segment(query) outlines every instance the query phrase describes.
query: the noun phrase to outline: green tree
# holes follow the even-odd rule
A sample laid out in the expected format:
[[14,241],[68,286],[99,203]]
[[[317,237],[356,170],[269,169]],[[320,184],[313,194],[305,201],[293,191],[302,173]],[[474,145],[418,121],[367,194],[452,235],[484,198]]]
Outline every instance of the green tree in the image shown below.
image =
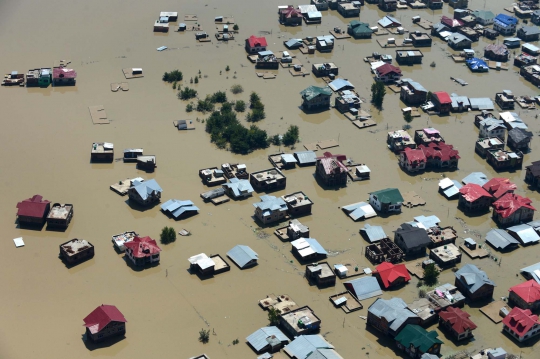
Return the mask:
[[186,112],[192,112],[194,110],[194,106],[192,102],[191,102],[187,104],[186,107]]
[[197,91],[188,87],[184,87],[178,94],[178,98],[184,100],[188,100],[197,96]]
[[432,97],[432,92],[430,91],[428,91],[426,97],[426,102],[430,101]]
[[276,134],[270,138],[270,142],[274,145],[277,146],[281,145],[282,140],[281,139],[280,135],[278,135]]
[[211,101],[214,103],[223,103],[227,101],[227,97],[225,92],[223,91],[216,91],[211,97]]
[[250,107],[253,107],[255,103],[260,102],[261,100],[260,96],[255,92],[252,92],[250,95]]
[[231,86],[231,92],[234,94],[238,94],[243,92],[243,87],[241,85],[237,84],[234,84],[236,85]]
[[228,64],[225,69],[225,71],[228,71],[226,72],[230,71],[230,68]]
[[433,263],[427,265],[424,269],[424,282],[428,285],[432,285],[436,284],[440,273],[439,272]]
[[238,31],[239,29],[239,27],[236,23],[233,27],[234,32],[235,31]]
[[372,102],[378,109],[382,109],[383,100],[386,93],[386,89],[383,82],[376,81],[372,84],[371,88],[372,98]]
[[233,105],[229,102],[224,102],[221,107],[220,112],[224,113],[227,112],[231,112],[233,108]]
[[174,228],[165,226],[162,229],[160,236],[161,243],[166,244],[173,243],[176,239],[176,232]]
[[240,112],[244,112],[246,108],[246,105],[244,101],[240,100],[239,100],[235,102],[235,106],[234,107],[235,111]]
[[194,83],[197,84],[199,83],[199,78],[196,76],[194,80]]
[[201,329],[199,332],[199,341],[205,344],[209,342],[210,335],[210,331],[209,330]]
[[405,122],[408,123],[412,122],[413,118],[411,111],[407,111],[403,113],[403,117]]
[[203,100],[198,100],[197,105],[197,111],[202,112],[212,112],[214,109],[214,104],[208,96]]
[[174,81],[172,88],[175,89],[177,88],[177,81]]
[[291,125],[287,131],[283,136],[283,144],[286,146],[292,146],[299,141],[299,130],[298,126],[294,125]]
[[268,311],[268,319],[271,325],[278,325],[281,312],[279,309],[276,309],[272,307],[270,307]]
[[165,72],[162,78],[163,81],[170,83],[177,81],[182,81],[183,77],[183,75],[181,71],[177,70],[174,70],[170,72]]

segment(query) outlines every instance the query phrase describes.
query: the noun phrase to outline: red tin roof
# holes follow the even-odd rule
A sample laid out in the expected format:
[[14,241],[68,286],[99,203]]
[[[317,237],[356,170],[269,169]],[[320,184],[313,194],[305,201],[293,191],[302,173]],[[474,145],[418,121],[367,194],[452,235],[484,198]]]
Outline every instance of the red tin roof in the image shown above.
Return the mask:
[[510,216],[519,209],[523,207],[531,209],[536,210],[531,204],[532,202],[530,199],[513,193],[507,193],[492,204],[496,212],[504,218],[508,218]]
[[458,19],[452,19],[446,16],[442,16],[441,19],[441,23],[442,23],[447,26],[452,28],[455,27],[459,27],[464,25],[463,21],[462,21]]
[[535,302],[540,301],[540,285],[533,279],[528,281],[517,285],[510,288],[508,291],[513,292],[525,301],[525,302],[530,304]]
[[323,166],[326,174],[339,173],[348,172],[347,167],[341,162],[346,160],[346,155],[334,155],[329,152],[325,152],[322,157],[318,157],[317,160],[319,160]]
[[116,306],[110,305],[101,305],[91,312],[88,316],[83,319],[84,323],[84,326],[88,328],[92,334],[98,333],[100,331],[112,321],[121,322],[125,323],[127,321],[121,312],[117,308]]
[[282,13],[286,18],[297,17],[302,17],[302,15],[300,11],[296,9],[292,6],[288,6],[288,8],[281,11],[281,15]]
[[160,248],[157,244],[157,242],[148,236],[144,237],[140,237],[136,236],[133,240],[124,244],[125,247],[131,249],[135,258],[141,258],[148,257],[157,253],[162,252]]
[[434,92],[433,94],[438,100],[440,104],[451,104],[451,99],[448,93],[443,91],[437,91],[439,92]]
[[384,262],[376,267],[376,272],[379,276],[382,282],[384,288],[389,288],[394,282],[400,278],[403,278],[406,282],[410,281],[410,276],[404,264],[399,264],[395,265],[388,262]]
[[496,198],[500,198],[501,197],[508,192],[512,193],[517,188],[516,184],[512,183],[509,179],[505,178],[493,178],[482,186],[482,187]]
[[253,35],[248,38],[248,43],[250,47],[265,47],[267,46],[267,42],[265,38],[266,37],[257,37]]
[[470,314],[460,309],[460,308],[449,307],[445,310],[440,312],[439,315],[443,320],[451,324],[453,329],[459,334],[463,333],[467,330],[472,331],[478,327],[469,319]]
[[531,330],[534,325],[538,323],[539,324],[537,315],[533,315],[529,309],[523,310],[515,306],[510,312],[503,320],[503,324],[504,324],[521,337]]
[[426,162],[426,157],[423,151],[419,149],[412,149],[407,147],[403,152],[406,159],[409,164],[413,164],[411,163],[416,162],[422,163],[420,162]]
[[384,76],[390,73],[395,73],[399,75],[403,74],[402,73],[399,67],[394,66],[390,64],[384,64],[376,69],[376,73],[377,72],[379,76]]
[[73,69],[62,68],[60,67],[56,67],[54,68],[53,69],[53,79],[62,78],[76,78],[77,74]]
[[443,142],[437,143],[432,142],[427,145],[420,145],[419,147],[424,153],[427,158],[437,158],[443,161],[448,161],[451,159],[460,159],[459,151],[454,149],[452,145],[447,144]]
[[16,207],[18,208],[17,216],[21,216],[34,217],[41,218],[45,216],[45,212],[50,201],[42,199],[44,198],[40,195],[34,195],[32,198],[26,199],[18,203]]
[[473,202],[481,198],[482,197],[487,197],[491,198],[493,196],[487,192],[487,191],[477,184],[471,183],[469,183],[459,189],[459,191],[467,202]]

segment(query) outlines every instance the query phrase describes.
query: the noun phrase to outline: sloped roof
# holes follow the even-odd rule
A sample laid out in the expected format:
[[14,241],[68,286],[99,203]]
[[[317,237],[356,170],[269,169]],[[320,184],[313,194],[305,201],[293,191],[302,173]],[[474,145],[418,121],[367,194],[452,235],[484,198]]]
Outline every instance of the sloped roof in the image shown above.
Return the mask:
[[361,22],[357,20],[354,20],[350,22],[349,25],[351,28],[353,33],[358,34],[367,33],[371,33],[373,32],[369,26],[369,24]]
[[486,71],[489,69],[488,65],[484,60],[477,58],[473,57],[475,58],[467,59],[466,62],[467,66],[472,70],[470,71]]
[[18,203],[16,207],[18,208],[17,214],[18,216],[37,217],[42,217],[47,214],[45,212],[50,201],[44,200],[42,196],[37,194],[32,197],[24,200]]
[[327,96],[331,96],[332,92],[328,86],[326,87],[309,86],[309,87],[302,91],[300,93],[305,100],[309,101],[320,95]]
[[512,139],[515,143],[519,143],[523,141],[527,141],[528,142],[533,137],[533,133],[522,128],[517,127],[519,128],[514,128],[509,131],[508,133],[508,137]]
[[192,212],[198,212],[199,208],[195,206],[193,202],[189,200],[183,200],[171,199],[160,206],[163,211],[170,213],[173,217],[178,218],[187,213]]
[[528,198],[512,193],[508,193],[493,203],[494,210],[500,215],[504,218],[508,218],[510,216],[519,209],[526,208],[536,210],[532,205],[532,201]]
[[485,284],[492,286],[496,286],[494,282],[488,278],[487,274],[474,265],[472,264],[467,264],[454,273],[456,278],[472,293],[476,292],[479,289]]
[[451,28],[456,27],[460,27],[464,25],[463,21],[462,21],[459,19],[453,19],[443,15],[441,18],[441,23]]
[[490,243],[494,247],[501,250],[510,249],[519,245],[519,242],[505,231],[501,229],[493,229],[486,234],[486,242]]
[[504,55],[508,55],[509,53],[507,46],[503,44],[489,44],[483,49],[487,52],[488,51],[494,53],[494,54],[503,56]]
[[247,39],[250,47],[265,47],[267,46],[267,42],[265,38],[266,37],[257,37],[253,35]]
[[77,74],[75,70],[62,67],[57,67],[53,68],[53,79],[64,78],[69,78],[73,79],[77,77]]
[[83,325],[88,328],[92,334],[98,333],[100,331],[112,321],[121,322],[125,323],[127,321],[121,312],[117,308],[116,306],[110,305],[103,305],[98,307],[87,316],[83,320],[85,324]]
[[509,289],[509,292],[513,292],[525,301],[526,303],[531,304],[540,301],[540,284],[533,279],[528,281],[514,286]]
[[492,195],[479,185],[475,183],[469,183],[459,189],[459,192],[464,198],[467,202],[473,202],[483,197],[487,197],[491,199]]
[[524,336],[528,332],[529,332],[535,324],[539,323],[537,315],[533,315],[529,309],[524,310],[518,307],[514,307],[507,316],[503,319],[503,323],[507,326],[513,331],[517,333],[520,337]]
[[425,229],[412,225],[408,223],[404,223],[394,232],[400,234],[403,240],[404,246],[408,249],[416,248],[421,247],[426,247],[432,243],[432,242]]
[[479,18],[485,20],[490,20],[494,19],[495,16],[494,13],[488,10],[475,10],[477,11],[473,11],[472,14],[474,17]]
[[381,226],[373,226],[369,224],[365,224],[364,228],[361,228],[360,231],[361,232],[365,233],[370,243],[373,243],[381,240],[388,237]]
[[391,16],[387,15],[379,20],[378,23],[380,25],[385,28],[391,26],[401,26],[401,22],[395,18]]
[[237,245],[227,252],[227,256],[231,258],[240,268],[244,268],[246,265],[250,264],[250,262],[258,260],[258,254],[254,251],[248,246],[244,245]]
[[526,35],[528,36],[532,35],[536,35],[540,34],[540,29],[536,26],[528,26],[524,25],[518,29],[519,32],[523,32],[525,36]]
[[335,347],[327,342],[321,335],[317,334],[318,335],[302,335],[297,337],[289,344],[285,346],[284,350],[291,358],[298,359],[305,359],[318,349],[332,349]]
[[161,187],[159,185],[155,180],[156,179],[152,179],[147,181],[141,182],[137,181],[133,181],[131,189],[132,187],[139,195],[143,200],[146,200],[151,194],[161,192],[163,191]]
[[427,161],[426,157],[424,153],[421,149],[412,149],[408,147],[406,147],[402,152],[405,158],[409,164],[416,162],[424,163]]
[[368,308],[368,312],[379,318],[385,318],[388,323],[391,330],[396,331],[409,319],[419,317],[414,313],[407,309],[407,304],[400,298],[394,297],[388,300],[380,298],[376,299],[374,303]]
[[255,203],[253,205],[254,207],[259,208],[264,212],[269,212],[277,210],[281,211],[285,211],[287,210],[287,206],[284,200],[281,198],[269,195],[262,195],[264,196],[260,196],[261,202]]
[[288,338],[280,329],[275,326],[264,327],[259,329],[247,337],[246,340],[255,350],[257,352],[259,352],[269,345],[269,343],[267,339],[273,336],[281,342],[289,342]]
[[358,300],[362,300],[370,298],[375,296],[382,295],[382,291],[380,285],[375,277],[363,277],[361,278],[355,279],[344,283],[345,287],[355,295]]
[[466,184],[473,183],[481,186],[488,182],[487,176],[484,173],[480,172],[473,172],[461,180],[463,184]]
[[494,21],[498,22],[504,26],[515,25],[518,23],[518,19],[514,17],[504,14],[500,13],[495,17]]
[[342,163],[346,158],[346,156],[338,154],[339,155],[334,155],[329,152],[324,152],[322,157],[317,157],[317,159],[322,165],[324,169],[326,174],[338,173],[344,173],[348,172],[348,168]]
[[241,192],[245,192],[249,194],[254,192],[254,190],[252,186],[249,181],[245,179],[231,178],[229,183],[226,183],[221,186],[226,187],[232,190],[235,197],[240,197],[243,193]]
[[445,310],[440,312],[439,315],[444,321],[448,322],[452,325],[452,329],[458,334],[461,334],[468,330],[470,331],[475,329],[478,327],[469,319],[471,315],[464,311],[459,308],[455,308],[450,306]]
[[458,44],[463,41],[472,42],[468,37],[462,34],[458,33],[453,33],[448,39],[447,41],[450,43],[454,44]]
[[395,73],[399,75],[403,74],[402,73],[400,68],[387,63],[379,67],[375,70],[378,74],[380,76],[384,76],[390,73]]
[[395,338],[395,340],[408,349],[411,345],[416,348],[417,348],[422,352],[427,352],[433,345],[438,344],[442,344],[442,341],[438,339],[438,333],[435,331],[428,331],[417,325],[409,324],[405,326]]
[[299,164],[315,164],[316,162],[317,157],[315,152],[313,151],[297,151],[299,152],[294,152],[294,155],[297,159]]
[[354,85],[348,81],[344,79],[340,78],[334,80],[328,84],[330,88],[334,91],[339,91],[345,88],[349,87],[354,89]]
[[410,281],[410,276],[407,269],[404,264],[399,264],[395,265],[391,263],[387,262],[383,262],[376,267],[376,270],[380,278],[384,288],[389,288],[396,281],[401,278],[406,282]]
[[418,147],[423,152],[427,159],[434,158],[440,159],[442,161],[448,161],[452,159],[460,159],[459,152],[457,149],[454,149],[453,145],[450,145],[443,142],[436,143],[432,142],[427,145],[423,145],[423,144]]
[[441,104],[451,104],[451,99],[448,93],[443,91],[436,91],[438,92],[434,92],[433,94],[438,100]]
[[341,207],[342,210],[347,213],[349,217],[355,221],[360,219],[364,219],[374,217],[377,215],[375,211],[371,205],[367,203],[363,202],[360,202]]
[[522,224],[514,226],[508,228],[509,233],[514,233],[523,244],[527,244],[536,243],[540,241],[540,237],[533,227],[528,224]]
[[131,250],[134,257],[137,258],[143,258],[152,256],[161,252],[161,248],[157,244],[157,242],[148,236],[144,237],[139,237],[137,236],[131,241],[123,243],[126,248]]
[[377,196],[379,201],[382,203],[388,203],[393,204],[402,203],[404,200],[398,188],[387,188],[387,189],[379,190],[380,191],[370,192],[369,194]]
[[512,192],[517,189],[517,185],[513,183],[507,178],[493,178],[490,180],[481,187],[491,194],[496,198],[499,198],[508,192]]

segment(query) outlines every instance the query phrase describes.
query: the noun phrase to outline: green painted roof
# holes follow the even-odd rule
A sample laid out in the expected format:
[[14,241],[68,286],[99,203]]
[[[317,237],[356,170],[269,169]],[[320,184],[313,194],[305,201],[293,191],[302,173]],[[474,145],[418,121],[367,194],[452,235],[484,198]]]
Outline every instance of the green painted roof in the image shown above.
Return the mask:
[[304,99],[309,100],[307,101],[311,100],[319,95],[324,95],[331,96],[332,92],[330,88],[328,87],[324,87],[310,86],[304,90],[300,93]]
[[386,203],[395,204],[401,202],[405,201],[404,200],[400,192],[397,188],[390,188],[382,190],[381,190],[369,193],[375,195],[376,195],[381,203]]
[[472,15],[477,18],[480,18],[485,20],[494,19],[495,17],[494,13],[488,10],[477,10],[472,12]]
[[416,348],[418,348],[421,352],[425,353],[436,344],[443,344],[443,342],[438,339],[438,334],[436,331],[432,331],[428,332],[423,328],[417,325],[408,324],[403,328],[395,338],[400,344],[407,348],[411,345]]
[[349,25],[354,33],[372,33],[372,31],[369,26],[369,24],[361,22],[357,20],[354,20],[350,22]]

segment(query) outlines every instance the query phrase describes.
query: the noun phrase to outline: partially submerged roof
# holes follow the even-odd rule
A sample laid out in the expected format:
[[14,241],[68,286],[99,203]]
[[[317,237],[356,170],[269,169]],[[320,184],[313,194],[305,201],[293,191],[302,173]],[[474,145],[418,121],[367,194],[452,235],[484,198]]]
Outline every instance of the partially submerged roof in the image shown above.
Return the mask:
[[316,162],[317,157],[315,152],[313,151],[298,151],[293,154],[298,161],[299,165],[304,165],[315,164]]
[[88,328],[92,334],[98,333],[112,321],[125,323],[127,321],[121,312],[117,308],[116,306],[110,305],[103,305],[98,307],[87,316],[83,320],[85,324],[83,325]]
[[162,192],[163,190],[155,180],[156,179],[152,179],[147,181],[142,182],[133,180],[135,181],[132,182],[132,187],[140,196],[143,200],[146,200],[149,196],[153,194]]
[[327,96],[331,96],[332,92],[329,87],[324,87],[310,86],[304,90],[300,92],[303,98],[309,101],[320,95]]
[[312,254],[324,255],[328,254],[326,250],[322,247],[316,239],[312,238],[301,238],[291,242],[291,244],[298,252],[302,257],[308,256]]
[[245,179],[231,178],[229,183],[222,184],[223,187],[226,187],[230,189],[233,193],[235,197],[238,197],[242,195],[248,194],[248,195],[254,192],[254,190],[252,186],[249,181]]
[[360,202],[341,207],[342,210],[347,213],[349,217],[356,221],[360,219],[365,219],[373,217],[377,215],[375,211],[371,205],[367,203],[363,202]]
[[395,204],[402,203],[404,200],[398,188],[388,188],[381,190],[368,193],[371,195],[377,196],[378,200],[382,203],[386,203]]
[[356,279],[344,283],[345,287],[355,295],[358,300],[362,300],[377,296],[382,295],[382,291],[380,285],[375,277],[364,277]]
[[496,286],[494,282],[490,280],[486,273],[474,265],[472,264],[467,264],[454,273],[456,278],[472,293],[476,292],[479,289],[485,284],[492,286]]
[[178,218],[185,214],[191,213],[199,211],[199,208],[195,206],[193,202],[189,200],[183,200],[171,199],[161,205],[161,209],[166,213],[170,213],[173,217]]
[[246,340],[255,350],[257,352],[259,352],[269,345],[269,339],[273,337],[280,342],[289,342],[289,340],[285,334],[281,330],[275,326],[267,326],[259,329],[247,337]]
[[43,200],[42,196],[37,194],[32,197],[28,199],[22,201],[17,204],[18,211],[17,214],[18,216],[37,217],[42,217],[46,215],[45,211],[46,211],[47,207],[51,202],[47,200]]
[[383,239],[388,237],[385,233],[383,228],[380,226],[373,226],[369,224],[365,224],[364,228],[361,228],[359,232],[364,233],[370,243],[378,242],[379,241]]
[[528,281],[514,286],[509,289],[509,292],[513,292],[527,303],[532,304],[540,301],[540,284],[533,279]]
[[540,241],[540,237],[533,227],[526,224],[522,224],[514,226],[507,229],[511,233],[518,237],[522,244],[526,244],[537,243]]
[[325,349],[333,349],[334,347],[324,339],[321,335],[317,334],[318,335],[302,335],[297,337],[289,344],[285,346],[284,350],[291,358],[298,359],[305,359],[309,357],[318,350]]
[[252,265],[258,260],[258,254],[254,251],[248,246],[244,245],[237,245],[227,252],[227,256],[233,260],[241,269],[247,266]]
[[480,172],[472,172],[471,174],[462,179],[463,184],[474,183],[478,185],[482,186],[488,181],[487,177],[484,173]]
[[354,89],[354,85],[347,80],[339,78],[335,80],[334,80],[328,84],[330,88],[334,91],[340,91],[343,89]]
[[426,247],[432,244],[431,239],[427,233],[425,229],[412,225],[408,223],[403,223],[395,232],[400,235],[403,241],[404,246],[408,249],[412,249],[422,247]]
[[391,330],[396,331],[409,319],[419,317],[407,308],[407,304],[400,298],[394,297],[388,300],[380,298],[376,299],[374,303],[368,308],[368,312],[379,318],[385,318],[388,325]]
[[486,234],[486,241],[490,244],[495,248],[501,250],[511,249],[513,247],[517,247],[520,243],[505,231],[501,229],[493,229]]
[[531,278],[540,283],[540,262],[535,264],[534,264],[524,268],[520,269],[520,272],[527,278]]

